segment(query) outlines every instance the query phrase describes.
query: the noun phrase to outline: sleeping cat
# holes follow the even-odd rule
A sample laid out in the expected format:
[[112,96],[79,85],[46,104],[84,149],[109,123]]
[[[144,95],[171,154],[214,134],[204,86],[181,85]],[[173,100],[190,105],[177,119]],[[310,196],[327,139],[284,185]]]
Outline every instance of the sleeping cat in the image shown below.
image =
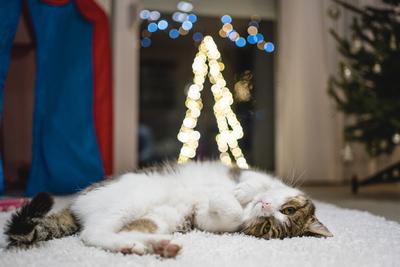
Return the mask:
[[93,185],[79,194],[70,207],[60,212],[45,216],[54,204],[52,198],[46,193],[39,194],[28,204],[13,214],[5,232],[8,237],[9,247],[31,245],[37,242],[70,235],[80,231],[80,238],[85,244],[116,252],[139,254],[151,253],[166,257],[175,257],[182,247],[173,240],[172,233],[190,231],[194,228],[215,233],[228,232],[240,232],[266,239],[291,237],[307,235],[328,237],[332,235],[325,226],[320,223],[315,216],[315,208],[311,200],[299,190],[286,185],[278,179],[256,170],[242,170],[226,166],[218,162],[208,161],[206,162],[192,162],[182,165],[167,164],[160,168],[154,168],[132,173],[127,173],[116,178]]

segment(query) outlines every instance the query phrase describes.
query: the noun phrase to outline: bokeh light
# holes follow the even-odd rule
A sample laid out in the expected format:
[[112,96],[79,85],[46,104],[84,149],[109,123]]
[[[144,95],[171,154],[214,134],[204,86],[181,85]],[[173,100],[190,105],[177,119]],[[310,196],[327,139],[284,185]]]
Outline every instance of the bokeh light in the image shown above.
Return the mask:
[[253,35],[257,34],[258,33],[258,29],[254,26],[249,26],[247,30],[248,34]]
[[269,53],[272,53],[274,51],[275,47],[273,43],[269,42],[267,42],[264,46],[265,51]]
[[241,37],[239,37],[235,42],[236,46],[240,47],[244,47],[246,45],[246,41],[245,38]]
[[185,1],[180,1],[177,5],[177,9],[184,12],[190,12],[193,8],[193,4],[190,3]]
[[249,35],[247,38],[248,43],[252,44],[256,44],[257,43],[257,39],[256,35]]
[[181,27],[179,29],[179,34],[183,36],[187,35],[189,31],[184,29]]
[[158,27],[156,23],[152,22],[153,23],[149,23],[147,27],[147,30],[152,33],[157,31],[158,29]]
[[219,32],[220,37],[225,38],[227,37],[227,32],[226,32],[222,29],[220,29]]
[[193,34],[193,40],[196,42],[200,42],[203,38],[203,34],[199,32],[197,32]]
[[231,31],[228,35],[229,39],[233,41],[235,41],[240,37],[238,33],[237,32],[233,30],[234,31]]
[[174,12],[172,16],[172,19],[177,22],[180,22],[181,23],[185,21],[187,17],[187,14],[180,12]]
[[142,10],[139,14],[139,15],[142,20],[146,20],[149,19],[150,13],[150,11],[148,10]]
[[254,20],[250,21],[248,25],[251,26],[255,26],[253,27],[259,28],[259,23],[256,21],[252,21]]
[[179,37],[180,34],[178,30],[176,29],[171,29],[169,32],[169,36],[171,39],[175,39]]
[[168,25],[168,22],[165,20],[160,20],[158,23],[158,29],[163,30],[167,29]]
[[238,140],[243,138],[244,133],[240,123],[231,107],[234,101],[232,93],[226,86],[226,82],[221,72],[224,67],[218,63],[222,63],[221,56],[216,45],[211,36],[205,36],[203,41],[199,46],[199,52],[197,53],[192,66],[194,76],[193,80],[194,84],[189,87],[185,104],[187,111],[181,127],[177,136],[178,140],[183,144],[179,154],[178,163],[184,163],[195,157],[201,135],[195,128],[203,106],[201,95],[207,75],[212,85],[211,88],[215,101],[213,108],[219,132],[215,137],[220,153],[220,158],[222,162],[230,166],[234,163],[238,168],[248,169],[248,164],[238,144]]
[[187,20],[191,22],[191,23],[195,23],[197,20],[197,16],[194,14],[190,14],[187,16]]
[[262,42],[258,42],[257,45],[258,49],[263,50],[264,50],[264,47],[266,43],[265,41],[260,41]]
[[149,15],[149,19],[153,21],[155,21],[159,19],[161,15],[159,11],[151,11]]
[[264,41],[264,37],[261,33],[257,33],[259,34],[256,34],[257,39],[257,43],[259,43],[263,41]]
[[151,39],[147,37],[144,37],[141,41],[141,46],[144,48],[146,48],[150,46],[151,44]]
[[188,21],[184,21],[182,24],[182,28],[187,31],[189,31],[193,26],[192,22]]
[[233,26],[229,23],[225,24],[224,24],[222,28],[224,32],[225,31],[227,33],[228,33],[233,30]]
[[261,21],[261,17],[259,15],[255,14],[256,15],[252,15],[251,18],[252,21],[260,22]]
[[232,21],[232,20],[231,16],[227,15],[223,15],[221,18],[221,22],[225,24],[233,22]]

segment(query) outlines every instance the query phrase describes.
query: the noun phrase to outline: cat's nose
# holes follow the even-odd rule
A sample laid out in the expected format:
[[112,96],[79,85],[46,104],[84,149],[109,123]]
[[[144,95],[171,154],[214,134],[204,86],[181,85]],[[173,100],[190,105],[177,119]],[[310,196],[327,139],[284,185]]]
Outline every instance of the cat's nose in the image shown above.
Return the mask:
[[263,201],[262,202],[262,208],[265,209],[269,208],[270,207],[270,203]]

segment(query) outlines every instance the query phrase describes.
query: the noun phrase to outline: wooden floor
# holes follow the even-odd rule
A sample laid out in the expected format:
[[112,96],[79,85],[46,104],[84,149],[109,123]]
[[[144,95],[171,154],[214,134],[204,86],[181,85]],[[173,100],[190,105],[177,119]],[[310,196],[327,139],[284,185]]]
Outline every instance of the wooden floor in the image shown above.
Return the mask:
[[302,189],[309,194],[312,198],[333,204],[341,207],[368,211],[376,215],[382,216],[390,220],[396,221],[400,223],[400,183],[395,184],[383,185],[377,185],[365,187],[361,187],[357,195],[351,194],[350,186],[304,186]]

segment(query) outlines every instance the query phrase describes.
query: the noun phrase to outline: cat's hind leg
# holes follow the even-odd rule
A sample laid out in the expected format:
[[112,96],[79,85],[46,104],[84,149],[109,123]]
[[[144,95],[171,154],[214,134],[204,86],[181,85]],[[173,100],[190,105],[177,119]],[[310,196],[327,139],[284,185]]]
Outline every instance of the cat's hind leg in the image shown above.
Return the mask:
[[[172,234],[162,234],[169,231],[162,226],[163,222],[144,218],[142,219],[135,220],[124,226],[119,234],[126,235],[133,235],[144,244],[147,246],[147,252],[149,253],[158,255],[162,257],[174,257],[178,254],[181,249],[181,246],[172,241]],[[125,253],[129,253],[129,249],[121,252]],[[134,249],[131,253],[135,253]]]
[[120,252],[124,254],[135,254],[139,255],[148,254],[155,254],[164,257],[175,257],[179,252],[182,247],[172,241],[172,235],[163,232],[155,221],[143,218],[134,220],[131,222],[116,230],[115,228],[105,224],[91,224],[92,227],[83,229],[81,233],[81,239],[85,244],[102,248],[114,252]]
[[90,224],[89,223],[90,227],[84,227],[80,235],[81,240],[87,245],[101,248],[109,251],[126,253],[128,251],[135,254],[142,255],[148,253],[148,249],[146,245],[140,240],[135,236],[128,236],[125,234],[121,234],[114,226],[104,224]]

